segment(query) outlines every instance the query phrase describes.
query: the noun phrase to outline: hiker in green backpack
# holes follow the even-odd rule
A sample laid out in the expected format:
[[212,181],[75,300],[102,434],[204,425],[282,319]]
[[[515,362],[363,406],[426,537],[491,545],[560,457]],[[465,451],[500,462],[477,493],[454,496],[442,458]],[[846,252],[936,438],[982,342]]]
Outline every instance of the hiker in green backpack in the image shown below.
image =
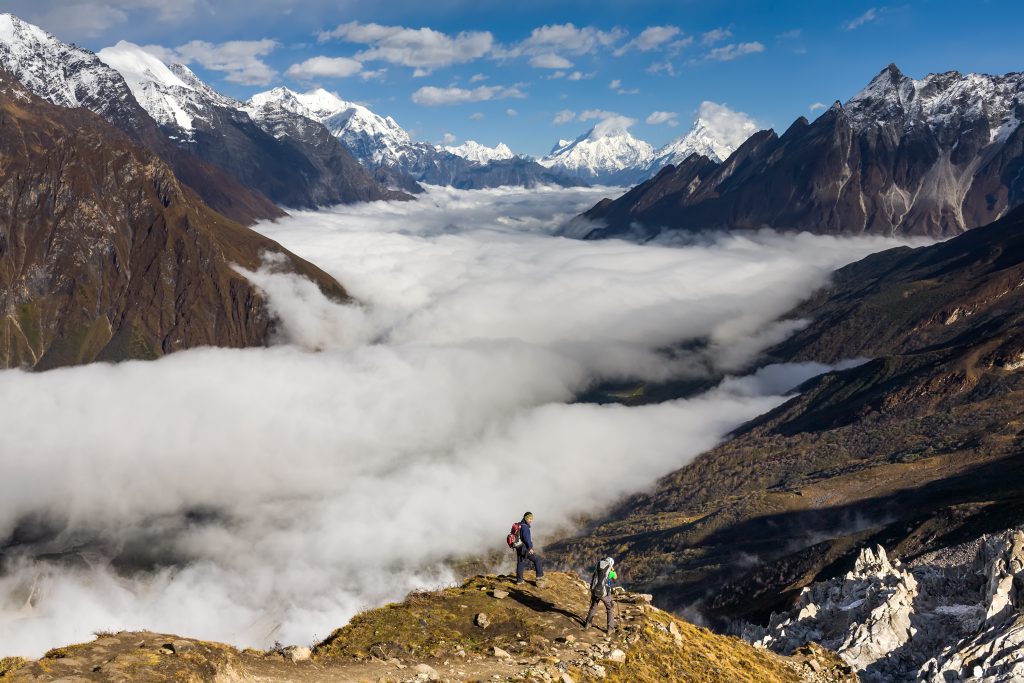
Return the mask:
[[584,625],[584,629],[589,629],[593,622],[598,604],[603,603],[606,609],[607,619],[607,626],[606,633],[611,634],[615,629],[615,622],[612,595],[612,588],[611,583],[617,579],[617,575],[614,569],[614,558],[608,557],[599,562],[593,573],[590,584],[591,594],[591,604]]

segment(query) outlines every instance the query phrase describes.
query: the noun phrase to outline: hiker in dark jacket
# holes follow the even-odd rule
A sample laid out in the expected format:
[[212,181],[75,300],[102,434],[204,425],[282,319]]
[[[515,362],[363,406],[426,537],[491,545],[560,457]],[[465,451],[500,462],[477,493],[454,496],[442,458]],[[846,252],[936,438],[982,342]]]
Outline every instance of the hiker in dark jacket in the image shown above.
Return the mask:
[[534,517],[531,512],[526,512],[523,516],[520,528],[520,536],[521,544],[517,549],[517,584],[524,583],[523,575],[527,565],[532,563],[536,572],[538,586],[542,584],[543,572],[541,559],[535,551],[531,533],[531,525]]
[[615,629],[615,622],[612,595],[612,582],[618,578],[614,568],[614,559],[609,557],[602,560],[595,569],[591,579],[591,604],[584,625],[584,629],[589,629],[592,625],[596,612],[599,603],[603,603],[606,609],[607,623],[606,633],[611,634]]

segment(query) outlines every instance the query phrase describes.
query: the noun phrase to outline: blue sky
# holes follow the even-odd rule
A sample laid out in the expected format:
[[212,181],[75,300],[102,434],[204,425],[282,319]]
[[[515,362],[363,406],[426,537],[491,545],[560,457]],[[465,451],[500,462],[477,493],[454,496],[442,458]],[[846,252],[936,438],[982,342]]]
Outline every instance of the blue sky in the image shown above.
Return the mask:
[[685,132],[702,101],[709,100],[749,114],[765,127],[785,128],[799,115],[816,116],[811,106],[849,98],[890,61],[913,77],[944,70],[1002,73],[1024,69],[1021,27],[1024,23],[1024,3],[1007,0],[984,2],[916,1],[887,5],[869,2],[711,2],[704,0],[605,2],[505,2],[446,0],[419,2],[208,0],[9,0],[9,10],[63,38],[96,50],[122,39],[158,47],[187,63],[216,89],[240,99],[277,84],[303,90],[317,84],[393,117],[418,138],[440,142],[445,133],[491,145],[503,140],[516,151],[543,155],[558,138],[573,138],[592,125],[579,119],[584,111],[614,112],[637,121],[630,131],[657,146]]

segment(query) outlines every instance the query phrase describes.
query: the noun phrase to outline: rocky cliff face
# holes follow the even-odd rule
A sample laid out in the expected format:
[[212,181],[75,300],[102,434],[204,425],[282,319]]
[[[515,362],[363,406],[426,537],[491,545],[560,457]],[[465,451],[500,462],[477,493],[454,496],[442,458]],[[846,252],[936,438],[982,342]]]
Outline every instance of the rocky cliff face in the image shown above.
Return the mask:
[[805,588],[791,611],[774,614],[767,628],[748,627],[745,637],[763,647],[787,653],[813,641],[837,652],[841,658],[859,672],[862,681],[919,680],[940,683],[974,680],[1005,683],[1024,679],[1024,593],[1024,532],[1018,529],[980,538],[973,543],[922,556],[907,566],[888,559],[883,548],[863,549],[853,569],[843,576]]
[[0,367],[22,366],[39,369],[93,361],[154,357],[200,345],[249,346],[266,344],[273,324],[262,294],[232,267],[258,268],[265,254],[276,254],[281,267],[310,277],[328,294],[341,299],[346,293],[331,277],[272,242],[213,211],[177,179],[169,166],[85,108],[68,109],[50,104],[33,95],[8,73],[0,73]]
[[669,608],[696,609],[723,626],[731,619],[765,620],[815,580],[842,575],[853,566],[860,548],[879,543],[904,559],[1024,523],[1024,433],[1021,429],[1024,375],[1024,209],[1017,209],[1004,219],[938,245],[917,249],[901,248],[873,255],[834,274],[834,283],[792,314],[810,322],[768,354],[766,361],[833,361],[866,356],[872,360],[845,370],[828,373],[803,385],[799,396],[737,430],[732,439],[664,478],[652,491],[629,500],[594,523],[580,536],[562,542],[549,552],[570,567],[590,556],[614,554],[630,564],[631,576]]
[[246,224],[263,219],[280,217],[284,213],[261,193],[239,182],[219,167],[206,163],[193,154],[176,146],[160,129],[155,121],[139,104],[128,85],[117,71],[107,66],[93,53],[61,41],[39,28],[8,14],[0,14],[0,66],[13,75],[27,89],[50,103],[64,107],[83,107],[97,114],[124,132],[135,142],[145,147],[165,161],[181,181],[193,189],[210,206],[227,217]]
[[[949,72],[912,80],[891,64],[845,105],[837,103],[812,123],[801,117],[780,137],[773,130],[757,133],[699,182],[683,182],[691,171],[685,163],[667,169],[643,185],[640,193],[596,206],[583,216],[594,224],[586,235],[593,238],[623,235],[647,239],[667,230],[761,229],[800,230],[828,234],[892,234],[950,236],[993,221],[1024,200],[1024,75],[1017,73],[995,76]],[[637,203],[637,196],[658,199]]]

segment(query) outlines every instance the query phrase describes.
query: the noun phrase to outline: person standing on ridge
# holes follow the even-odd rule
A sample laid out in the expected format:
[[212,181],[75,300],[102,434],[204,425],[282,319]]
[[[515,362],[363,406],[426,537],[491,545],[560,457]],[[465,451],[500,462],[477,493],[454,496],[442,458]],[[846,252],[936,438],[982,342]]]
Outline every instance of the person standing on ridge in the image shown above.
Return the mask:
[[593,573],[590,584],[591,592],[591,604],[583,626],[585,630],[591,627],[595,616],[598,604],[603,603],[606,609],[607,621],[606,633],[610,635],[615,631],[615,621],[612,594],[612,582],[618,578],[614,568],[614,558],[608,557],[599,562]]
[[544,576],[541,559],[535,551],[531,533],[531,525],[534,518],[532,512],[526,512],[523,516],[519,529],[521,543],[517,548],[517,575],[516,584],[524,583],[524,571],[528,564],[533,564],[536,574],[538,588],[542,585]]

